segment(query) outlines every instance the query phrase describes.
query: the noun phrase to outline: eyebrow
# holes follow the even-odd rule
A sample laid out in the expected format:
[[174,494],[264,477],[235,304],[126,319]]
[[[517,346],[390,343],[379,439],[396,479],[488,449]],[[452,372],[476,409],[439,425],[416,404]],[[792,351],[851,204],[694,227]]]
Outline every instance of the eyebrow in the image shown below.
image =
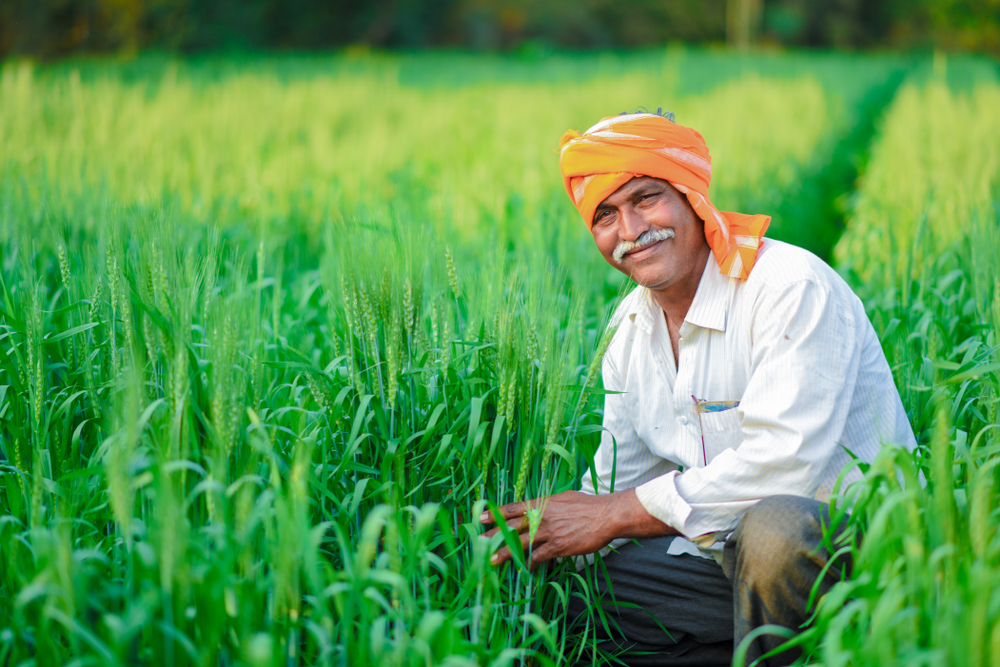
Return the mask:
[[629,196],[633,199],[653,192],[654,191],[661,192],[665,191],[662,185],[658,183],[647,183],[637,188]]
[[[664,190],[662,184],[656,183],[647,183],[638,187],[632,192],[629,195],[629,200],[633,201],[637,198],[654,192],[657,193],[662,193]],[[596,207],[594,215],[595,216],[601,212],[616,208],[603,202]]]

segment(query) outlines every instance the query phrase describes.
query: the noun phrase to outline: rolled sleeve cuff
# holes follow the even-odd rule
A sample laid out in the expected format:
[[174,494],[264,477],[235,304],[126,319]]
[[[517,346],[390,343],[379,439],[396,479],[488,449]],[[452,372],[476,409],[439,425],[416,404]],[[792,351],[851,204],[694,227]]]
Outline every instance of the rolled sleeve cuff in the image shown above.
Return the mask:
[[679,471],[672,471],[636,487],[636,495],[640,502],[649,514],[675,529],[687,537],[685,525],[692,511],[691,507],[680,495],[676,487],[675,478],[679,475]]

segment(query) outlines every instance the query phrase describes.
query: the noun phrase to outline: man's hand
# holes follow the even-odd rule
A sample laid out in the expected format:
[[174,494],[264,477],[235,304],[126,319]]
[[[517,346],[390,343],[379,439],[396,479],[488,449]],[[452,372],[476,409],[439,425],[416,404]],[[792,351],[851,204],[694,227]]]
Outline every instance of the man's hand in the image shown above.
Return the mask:
[[[513,503],[498,508],[500,516],[509,526],[520,534],[522,547],[527,555],[530,542],[528,508],[537,508],[541,513],[541,519],[533,537],[530,566],[534,569],[543,562],[556,558],[589,554],[598,551],[616,538],[638,538],[679,534],[676,530],[650,515],[638,500],[633,488],[626,491],[597,496],[571,491],[526,502]],[[512,558],[508,546],[502,546],[491,559],[491,563],[499,565]],[[481,523],[488,525],[496,523],[496,518],[487,511],[480,516]],[[501,529],[495,527],[484,534],[483,538],[490,538]]]

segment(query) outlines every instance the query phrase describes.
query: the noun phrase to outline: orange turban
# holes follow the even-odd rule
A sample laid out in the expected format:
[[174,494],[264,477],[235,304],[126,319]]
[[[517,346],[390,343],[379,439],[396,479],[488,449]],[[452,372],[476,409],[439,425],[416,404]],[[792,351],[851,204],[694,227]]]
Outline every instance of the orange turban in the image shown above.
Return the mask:
[[595,210],[602,201],[635,176],[649,176],[665,180],[685,195],[696,213],[704,221],[706,238],[723,275],[745,280],[753,267],[761,240],[770,222],[770,216],[721,212],[707,199],[711,175],[711,158],[703,138],[697,131],[675,123],[659,115],[642,113],[608,117],[581,134],[570,129],[561,139],[560,166],[567,192],[589,228],[592,224]]

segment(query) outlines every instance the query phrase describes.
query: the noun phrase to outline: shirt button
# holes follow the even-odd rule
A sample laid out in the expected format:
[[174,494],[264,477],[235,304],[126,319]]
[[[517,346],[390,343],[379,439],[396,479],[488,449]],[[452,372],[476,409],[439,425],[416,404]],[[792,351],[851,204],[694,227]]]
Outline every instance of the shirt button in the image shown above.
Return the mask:
[[687,425],[689,419],[685,416],[680,416],[678,420],[681,425]]

